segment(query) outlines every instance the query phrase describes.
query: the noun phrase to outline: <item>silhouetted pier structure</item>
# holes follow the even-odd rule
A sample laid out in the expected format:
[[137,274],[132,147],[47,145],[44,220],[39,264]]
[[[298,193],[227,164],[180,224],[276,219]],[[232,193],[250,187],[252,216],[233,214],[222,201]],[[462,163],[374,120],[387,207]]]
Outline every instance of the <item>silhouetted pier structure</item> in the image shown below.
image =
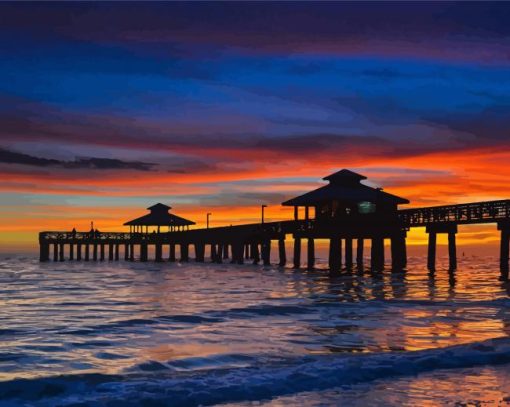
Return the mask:
[[[272,242],[277,241],[279,267],[288,264],[285,242],[289,235],[293,238],[293,266],[297,268],[302,266],[302,242],[306,241],[306,267],[312,269],[315,265],[315,241],[319,239],[329,240],[329,270],[335,272],[353,267],[364,268],[364,242],[370,239],[370,268],[375,271],[383,270],[385,263],[384,241],[389,239],[391,251],[391,267],[395,270],[405,269],[407,263],[406,242],[407,233],[411,227],[425,227],[429,237],[427,267],[433,272],[436,262],[436,239],[438,233],[448,233],[449,265],[451,269],[457,268],[456,243],[457,226],[465,224],[496,223],[501,233],[500,267],[502,280],[509,277],[510,200],[502,200],[399,210],[397,205],[409,203],[407,200],[361,183],[366,177],[347,170],[342,170],[323,179],[330,182],[322,187],[282,203],[294,207],[294,220],[189,230],[193,222],[169,213],[170,207],[160,204],[148,208],[151,213],[124,224],[130,226],[130,232],[41,232],[39,236],[41,262],[50,260],[50,248],[53,247],[53,261],[65,260],[64,247],[69,246],[68,259],[105,261],[107,252],[109,261],[119,260],[121,251],[126,261],[138,259],[143,262],[148,260],[148,248],[153,245],[156,261],[190,261],[190,246],[196,262],[205,262],[208,247],[207,259],[220,264],[228,259],[231,263],[242,264],[248,260],[252,263],[270,265]],[[175,252],[178,246],[180,255],[178,260]],[[169,231],[161,231],[162,226],[167,226]],[[158,228],[149,233],[149,227]]]

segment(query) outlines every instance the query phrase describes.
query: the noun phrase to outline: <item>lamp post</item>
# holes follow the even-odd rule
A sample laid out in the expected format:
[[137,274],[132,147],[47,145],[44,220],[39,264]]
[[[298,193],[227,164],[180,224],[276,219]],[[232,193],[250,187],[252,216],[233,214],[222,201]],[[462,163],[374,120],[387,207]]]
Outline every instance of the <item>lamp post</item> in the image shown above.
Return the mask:
[[207,222],[207,229],[209,229],[209,220],[211,213],[207,213],[206,220],[207,218],[206,224]]
[[263,225],[264,221],[264,209],[268,206],[266,205],[261,205],[261,222]]

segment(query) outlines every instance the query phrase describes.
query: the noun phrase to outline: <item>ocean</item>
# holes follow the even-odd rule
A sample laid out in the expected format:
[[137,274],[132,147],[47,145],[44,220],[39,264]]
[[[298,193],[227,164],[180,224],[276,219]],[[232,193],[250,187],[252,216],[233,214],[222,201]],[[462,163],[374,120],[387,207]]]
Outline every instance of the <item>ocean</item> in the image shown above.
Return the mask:
[[368,270],[343,271],[341,275],[330,275],[319,258],[319,269],[311,271],[253,265],[116,262],[38,262],[35,256],[0,256],[0,406],[192,406],[205,405],[252,406],[332,406],[510,406],[510,285],[499,281],[498,258],[460,257],[458,271],[450,273],[444,266],[447,259],[440,259],[438,270],[432,275],[425,268],[425,258],[409,257],[408,271],[372,273]]

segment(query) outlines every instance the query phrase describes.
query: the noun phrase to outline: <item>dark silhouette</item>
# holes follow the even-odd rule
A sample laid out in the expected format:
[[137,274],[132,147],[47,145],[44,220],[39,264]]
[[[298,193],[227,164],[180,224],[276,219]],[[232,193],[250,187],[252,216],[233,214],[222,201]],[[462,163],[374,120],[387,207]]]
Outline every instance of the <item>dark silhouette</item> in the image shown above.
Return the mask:
[[[205,246],[210,245],[214,261],[218,262],[230,255],[232,263],[243,264],[246,257],[268,265],[270,261],[271,240],[278,240],[279,267],[287,264],[285,237],[290,234],[294,237],[294,267],[301,267],[302,239],[306,239],[307,268],[313,270],[315,265],[315,239],[326,239],[330,240],[329,259],[330,273],[339,273],[343,266],[348,270],[355,266],[360,273],[364,267],[364,240],[371,239],[370,268],[375,273],[385,268],[385,238],[391,242],[391,270],[398,272],[405,269],[407,263],[406,242],[407,231],[413,227],[425,227],[429,237],[427,266],[432,273],[435,269],[437,233],[448,234],[449,268],[452,274],[457,267],[456,240],[457,224],[496,223],[501,233],[500,267],[502,280],[507,280],[509,272],[510,216],[510,200],[491,201],[399,210],[397,205],[409,203],[407,199],[390,194],[380,189],[361,184],[366,177],[345,169],[323,178],[330,183],[320,188],[286,201],[282,205],[294,207],[294,220],[189,230],[194,222],[169,213],[170,207],[159,203],[148,208],[150,213],[124,224],[130,226],[130,233],[101,233],[91,225],[91,232],[80,234],[73,229],[72,238],[80,240],[87,250],[90,243],[96,249],[98,243],[110,245],[110,254],[123,243],[126,259],[134,260],[134,246],[140,246],[140,261],[147,261],[147,244],[155,245],[156,261],[162,261],[162,245],[169,245],[169,261],[175,261],[175,246],[180,245],[181,261],[189,261],[189,245],[194,246],[196,261],[203,262]],[[49,247],[72,243],[63,232],[42,232],[40,236],[40,261],[49,261]],[[304,208],[304,219],[299,219],[299,208]],[[161,226],[168,226],[168,232],[161,233]],[[148,233],[148,227],[156,227],[152,234]],[[353,257],[354,243],[356,250],[355,263]]]

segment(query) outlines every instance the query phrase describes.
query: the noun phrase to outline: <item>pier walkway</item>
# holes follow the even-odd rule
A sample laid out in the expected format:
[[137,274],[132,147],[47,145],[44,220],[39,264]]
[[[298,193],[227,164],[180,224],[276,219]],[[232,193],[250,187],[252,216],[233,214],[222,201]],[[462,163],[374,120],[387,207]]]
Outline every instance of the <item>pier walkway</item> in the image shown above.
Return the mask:
[[[459,225],[495,223],[501,234],[500,259],[501,279],[508,279],[509,268],[510,218],[510,200],[500,200],[398,210],[397,205],[409,203],[408,200],[383,192],[381,188],[373,188],[361,183],[366,177],[347,170],[342,170],[324,178],[329,184],[283,203],[287,206],[294,206],[294,220],[207,228],[189,229],[193,222],[169,213],[170,207],[160,204],[148,208],[151,213],[126,223],[130,228],[130,232],[60,232],[48,231],[39,233],[40,261],[50,261],[50,247],[53,247],[53,261],[65,261],[64,247],[69,246],[67,259],[72,260],[119,260],[121,253],[126,260],[148,261],[149,247],[153,247],[155,261],[177,261],[175,246],[179,246],[179,261],[190,261],[189,250],[192,245],[195,261],[204,262],[206,258],[205,252],[208,245],[210,260],[219,263],[227,259],[234,263],[241,264],[248,259],[254,263],[270,264],[271,241],[277,241],[280,267],[287,263],[285,241],[290,235],[293,240],[293,264],[296,268],[301,266],[302,239],[306,240],[307,253],[306,266],[311,270],[315,264],[315,239],[329,239],[329,267],[332,272],[340,271],[341,267],[364,266],[364,240],[370,240],[370,269],[381,270],[385,267],[385,239],[390,241],[392,270],[404,269],[407,263],[406,244],[407,231],[414,227],[424,227],[428,237],[428,252],[427,265],[430,271],[435,270],[437,233],[448,234],[449,267],[454,270],[457,266],[456,239]],[[305,207],[305,219],[298,219],[298,207]],[[161,232],[160,226],[168,226],[169,232]],[[310,209],[315,210],[315,217],[310,217]],[[150,226],[158,228],[149,233]],[[163,247],[168,254],[163,257]],[[356,253],[353,257],[354,241]]]

